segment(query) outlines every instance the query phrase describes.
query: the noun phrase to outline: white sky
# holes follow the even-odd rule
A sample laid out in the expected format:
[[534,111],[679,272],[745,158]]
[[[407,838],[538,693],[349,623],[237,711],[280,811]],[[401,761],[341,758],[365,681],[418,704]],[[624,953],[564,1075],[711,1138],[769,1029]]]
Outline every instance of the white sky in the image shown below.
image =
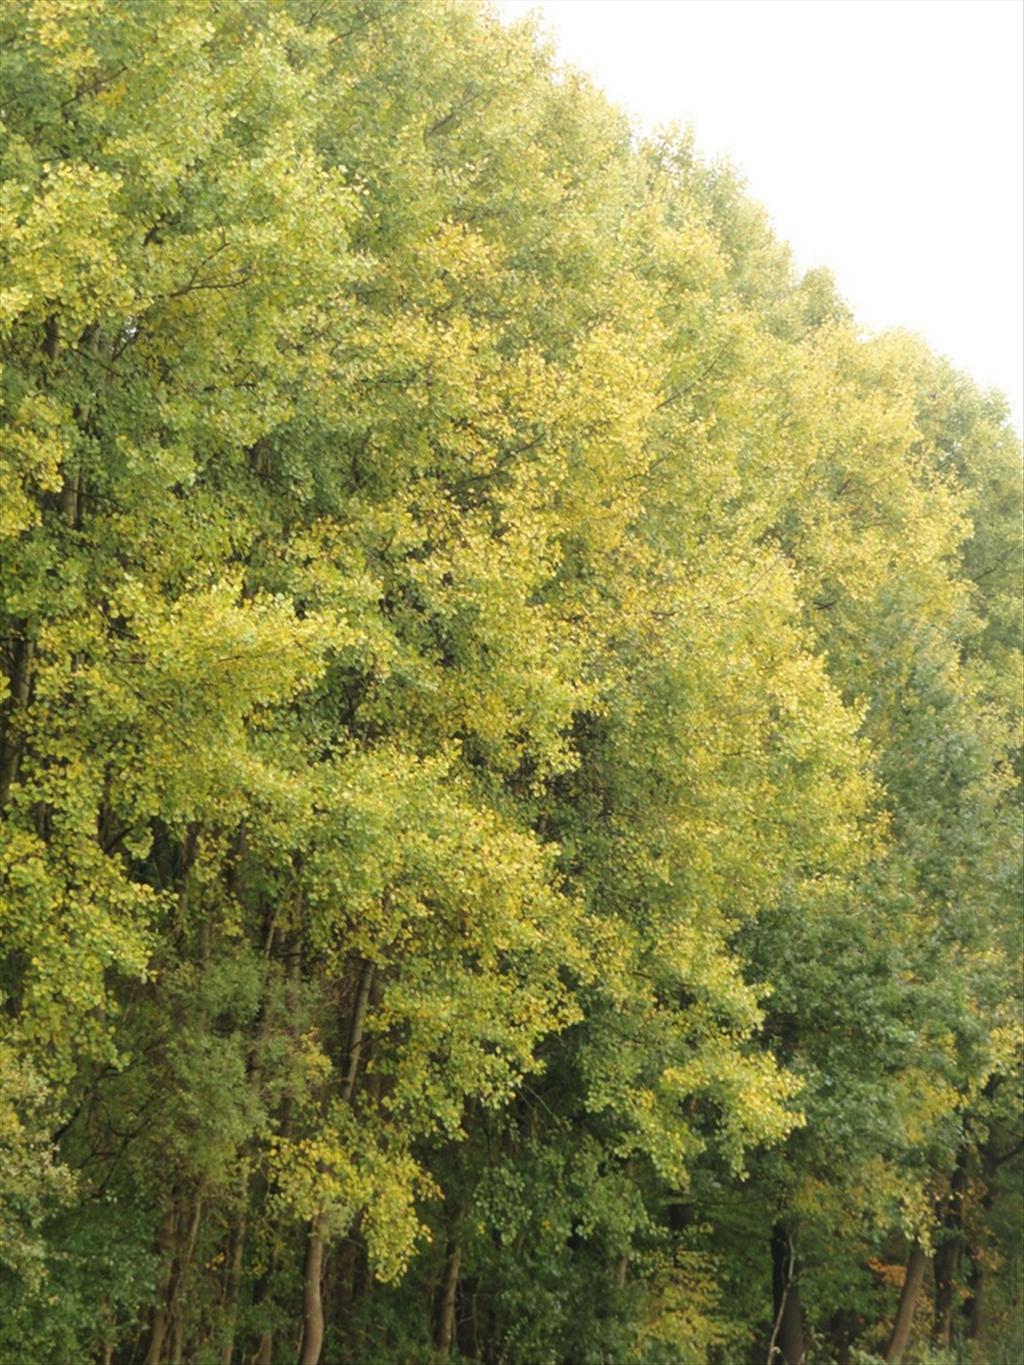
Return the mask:
[[699,150],[707,157],[725,156],[738,168],[803,267],[826,264],[865,328],[909,327],[985,387],[996,386],[1009,397],[1017,430],[1024,429],[1024,3],[1020,0],[496,0],[506,19],[537,10],[565,60],[588,73],[645,127],[674,121],[694,127]]

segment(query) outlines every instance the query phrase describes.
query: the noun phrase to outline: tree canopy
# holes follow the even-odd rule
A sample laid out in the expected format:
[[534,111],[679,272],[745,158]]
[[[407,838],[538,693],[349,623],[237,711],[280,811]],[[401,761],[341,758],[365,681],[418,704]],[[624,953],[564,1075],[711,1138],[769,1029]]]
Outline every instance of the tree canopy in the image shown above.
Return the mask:
[[824,270],[801,275],[736,176],[675,131],[642,138],[582,75],[559,66],[530,23],[505,26],[474,0],[9,0],[0,17],[2,112],[0,791],[3,825],[0,1359],[115,1365],[257,1365],[459,1360],[519,1365],[721,1365],[945,1359],[987,1365],[1021,1358],[1021,454],[1005,407],[908,334],[864,336]]

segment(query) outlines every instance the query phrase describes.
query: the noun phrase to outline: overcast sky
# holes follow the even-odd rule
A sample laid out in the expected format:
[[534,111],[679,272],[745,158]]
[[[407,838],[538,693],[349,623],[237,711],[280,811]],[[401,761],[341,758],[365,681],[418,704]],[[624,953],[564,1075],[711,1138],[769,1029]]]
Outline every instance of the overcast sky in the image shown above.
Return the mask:
[[709,157],[725,156],[744,174],[753,195],[764,204],[802,267],[827,264],[862,324],[874,330],[899,325],[915,331],[983,386],[997,386],[1009,397],[1018,431],[1024,428],[1024,4],[1019,0],[497,0],[506,18],[537,10],[565,60],[589,73],[645,127],[673,121],[694,127],[699,149]]

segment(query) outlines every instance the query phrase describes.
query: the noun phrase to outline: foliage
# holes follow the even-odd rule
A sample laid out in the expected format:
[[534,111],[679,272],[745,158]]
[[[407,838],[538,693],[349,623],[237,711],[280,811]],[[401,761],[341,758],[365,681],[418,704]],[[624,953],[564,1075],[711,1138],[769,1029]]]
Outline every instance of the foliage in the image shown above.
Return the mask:
[[908,1245],[933,1256],[914,1351],[1013,1352],[1019,1273],[1021,460],[1004,408],[905,334],[863,338],[824,271],[801,277],[736,178],[673,131],[643,140],[578,73],[559,69],[529,23],[506,27],[474,0],[12,0],[3,13],[2,555],[3,1084],[0,1350],[7,1359],[162,1361],[302,1360],[731,1361],[767,1351],[774,1323],[771,1247],[789,1239],[811,1361],[885,1353]]

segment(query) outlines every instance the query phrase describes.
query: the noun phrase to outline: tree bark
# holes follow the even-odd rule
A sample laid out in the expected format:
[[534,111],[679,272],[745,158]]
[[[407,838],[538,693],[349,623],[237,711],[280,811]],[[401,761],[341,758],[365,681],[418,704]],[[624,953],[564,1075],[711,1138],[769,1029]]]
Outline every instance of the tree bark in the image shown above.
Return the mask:
[[[980,1207],[974,1220],[975,1226],[968,1231],[966,1242],[970,1265],[969,1278],[969,1295],[964,1307],[967,1337],[974,1344],[984,1335],[986,1310],[986,1282],[985,1261],[987,1220],[993,1204],[994,1192],[993,1188],[1000,1162],[992,1132],[979,1151],[980,1179]],[[986,1088],[986,1097],[993,1095],[997,1082],[993,1079]]]
[[357,1077],[363,1042],[366,1016],[374,974],[373,963],[367,962],[364,966],[362,973],[354,1011],[350,1035],[347,1071],[342,1091],[342,1098],[346,1103],[351,1101]]
[[57,314],[52,314],[47,317],[44,327],[44,339],[43,350],[47,358],[52,361],[57,359],[60,353],[60,325]]
[[827,1326],[827,1334],[834,1347],[837,1365],[850,1365],[851,1345],[855,1332],[855,1319],[849,1311],[841,1309],[835,1311],[829,1318]]
[[771,1242],[773,1282],[774,1326],[769,1346],[768,1365],[777,1365],[780,1361],[787,1365],[802,1365],[804,1357],[803,1326],[797,1275],[798,1271],[792,1234],[781,1222],[773,1227]]
[[177,1259],[169,1307],[171,1331],[170,1365],[182,1365],[184,1354],[185,1316],[181,1292],[182,1281],[188,1273],[194,1255],[202,1213],[202,1201],[198,1196],[194,1201],[185,1245]]
[[960,1149],[942,1214],[942,1239],[935,1253],[933,1261],[935,1284],[935,1303],[933,1340],[941,1349],[948,1349],[951,1343],[956,1280],[959,1269],[963,1242],[963,1198],[966,1187],[968,1154],[966,1148]]
[[60,493],[60,514],[66,525],[73,529],[78,529],[80,500],[81,475],[77,466],[66,469]]
[[11,785],[16,781],[23,745],[21,738],[14,733],[18,714],[27,707],[30,695],[34,661],[34,641],[26,625],[24,634],[14,645],[12,675],[10,681],[10,693],[7,703],[7,714],[4,719],[3,736],[0,742],[0,808],[6,804]]
[[893,1328],[884,1358],[888,1365],[899,1365],[910,1340],[915,1309],[922,1283],[927,1259],[919,1243],[915,1241],[910,1249],[905,1276]]
[[157,1303],[153,1311],[149,1344],[143,1365],[161,1365],[164,1344],[169,1323],[169,1302],[173,1290],[174,1256],[177,1220],[174,1205],[164,1213],[156,1238],[157,1250],[165,1260],[158,1288]]
[[449,1247],[440,1299],[435,1344],[440,1355],[445,1358],[449,1357],[454,1337],[455,1323],[455,1309],[461,1259],[461,1249],[458,1240],[453,1240]]
[[303,1305],[304,1323],[299,1365],[318,1365],[324,1337],[324,1320],[321,1287],[323,1268],[324,1244],[319,1215],[310,1221],[307,1237],[304,1276]]
[[246,1218],[244,1210],[240,1215],[232,1236],[231,1255],[228,1271],[225,1299],[226,1321],[224,1346],[222,1352],[222,1365],[230,1365],[234,1352],[235,1337],[243,1264],[246,1229]]

